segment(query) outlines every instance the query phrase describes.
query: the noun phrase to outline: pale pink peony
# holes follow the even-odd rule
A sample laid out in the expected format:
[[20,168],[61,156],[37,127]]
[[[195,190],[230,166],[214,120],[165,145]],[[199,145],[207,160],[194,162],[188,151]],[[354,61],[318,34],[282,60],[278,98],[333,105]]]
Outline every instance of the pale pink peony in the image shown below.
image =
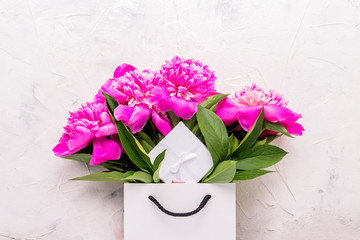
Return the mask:
[[109,160],[119,160],[121,153],[121,148],[119,144],[112,140],[106,137],[117,133],[117,130],[108,113],[104,100],[97,95],[95,98],[94,102],[89,102],[83,105],[77,110],[73,112],[70,112],[70,116],[67,121],[67,124],[64,128],[65,131],[58,143],[53,150],[56,156],[60,156],[61,157],[73,154],[92,143],[93,149],[92,157],[90,161],[90,165],[96,165]]
[[196,112],[197,108],[197,104],[202,102],[206,98],[216,93],[215,88],[215,82],[216,78],[214,74],[207,65],[203,65],[200,61],[192,59],[184,59],[177,56],[163,65],[162,64],[160,72],[162,76],[162,82],[170,96],[170,104],[171,108],[176,115],[184,119],[190,119]]
[[121,64],[114,73],[114,78],[110,79],[102,86],[101,91],[102,91],[112,96],[120,104],[114,111],[114,116],[117,120],[121,120],[134,133],[141,131],[150,117],[151,116],[154,124],[164,136],[171,131],[170,122],[166,114],[166,111],[170,110],[169,101],[170,97],[161,84],[161,75],[157,72],[149,70],[144,70],[141,72],[127,64]]
[[244,87],[241,91],[235,93],[234,98],[233,96],[234,103],[235,105],[240,107],[247,106],[268,105],[272,105],[276,106],[285,107],[287,106],[287,101],[279,94],[271,90],[267,93],[261,88],[254,84],[250,85],[252,86],[248,86]]
[[290,134],[295,135],[302,135],[304,129],[300,124],[296,122],[302,115],[293,112],[287,108],[287,101],[280,94],[270,91],[267,93],[262,89],[256,86],[256,84],[252,84],[251,86],[247,86],[242,90],[236,93],[231,99],[227,98],[218,104],[216,111],[216,113],[223,121],[226,126],[238,121],[240,125],[245,131],[249,131],[255,122],[264,105],[264,119],[271,122],[280,123],[285,127]]

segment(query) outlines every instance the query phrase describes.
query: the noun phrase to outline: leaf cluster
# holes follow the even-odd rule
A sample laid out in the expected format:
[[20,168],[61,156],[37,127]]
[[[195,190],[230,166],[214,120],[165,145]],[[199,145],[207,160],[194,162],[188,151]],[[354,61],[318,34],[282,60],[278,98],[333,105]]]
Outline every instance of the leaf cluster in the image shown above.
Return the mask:
[[[253,127],[246,133],[240,134],[232,131],[226,128],[222,120],[214,113],[217,103],[222,100],[216,95],[210,97],[199,106],[196,116],[198,125],[207,146],[213,158],[214,166],[206,175],[201,182],[210,183],[226,183],[238,180],[247,180],[255,178],[270,172],[272,172],[264,169],[273,165],[280,161],[287,153],[279,147],[269,144],[272,140],[281,135],[273,135],[266,137],[260,137],[265,129],[279,132],[285,135],[290,136],[286,130],[282,125],[268,122],[264,120],[264,109],[263,107]],[[236,125],[233,129],[239,128]]]

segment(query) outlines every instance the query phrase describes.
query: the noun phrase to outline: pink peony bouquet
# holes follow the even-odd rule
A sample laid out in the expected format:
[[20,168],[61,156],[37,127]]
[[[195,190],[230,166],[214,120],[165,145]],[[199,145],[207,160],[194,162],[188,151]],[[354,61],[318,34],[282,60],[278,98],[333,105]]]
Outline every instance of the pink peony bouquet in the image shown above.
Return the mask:
[[132,182],[161,182],[158,176],[159,169],[166,153],[159,154],[154,161],[150,161],[148,154],[179,122],[183,122],[189,130],[201,140],[210,152],[213,162],[213,166],[200,182],[216,182],[223,183],[254,178],[270,172],[264,169],[280,161],[288,153],[278,147],[270,144],[272,140],[283,135],[290,136],[301,136],[305,129],[296,121],[302,116],[290,110],[283,96],[273,91],[266,92],[255,84],[246,87],[230,95],[218,93],[215,88],[216,77],[209,67],[197,60],[175,57],[161,66],[160,71],[148,70],[140,70],[126,63],[117,67],[112,78],[104,83],[92,101],[84,104],[75,111],[71,112],[59,142],[52,151],[58,156],[104,167],[106,171],[75,178],[75,180]]

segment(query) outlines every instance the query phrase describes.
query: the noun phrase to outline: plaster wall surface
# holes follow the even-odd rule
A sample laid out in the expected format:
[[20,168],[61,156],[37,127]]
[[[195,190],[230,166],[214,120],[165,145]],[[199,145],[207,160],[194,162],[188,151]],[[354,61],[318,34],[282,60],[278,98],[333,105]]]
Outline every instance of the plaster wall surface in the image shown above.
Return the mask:
[[158,69],[167,60],[176,55],[199,59],[209,65],[218,78],[217,89],[222,92],[231,92],[254,82],[266,89],[275,89],[286,97],[292,110],[302,114],[301,122],[306,130],[304,136],[293,139],[281,138],[275,143],[290,153],[272,169],[278,171],[250,181],[237,183],[237,240],[244,240],[341,240],[360,240],[360,178],[359,129],[360,109],[359,105],[360,79],[360,0],[249,0],[167,1],[65,0],[61,1],[43,0],[0,0],[0,164],[0,239],[65,239],[74,240],[123,239],[123,185],[119,183],[87,182],[72,182],[68,179],[99,171],[101,167],[88,167],[84,164],[55,157],[51,151],[59,139],[70,110],[75,110],[83,103],[90,101],[102,83],[110,77],[117,65],[125,62],[136,66],[140,69],[149,68]]

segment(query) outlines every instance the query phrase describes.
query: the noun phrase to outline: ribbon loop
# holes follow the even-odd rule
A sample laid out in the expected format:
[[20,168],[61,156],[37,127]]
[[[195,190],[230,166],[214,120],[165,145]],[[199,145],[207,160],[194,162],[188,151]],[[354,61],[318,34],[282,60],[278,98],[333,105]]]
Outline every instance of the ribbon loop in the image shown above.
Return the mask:
[[170,172],[174,174],[178,172],[181,167],[184,163],[197,158],[199,156],[195,153],[191,153],[183,152],[180,154],[180,158],[170,167]]

